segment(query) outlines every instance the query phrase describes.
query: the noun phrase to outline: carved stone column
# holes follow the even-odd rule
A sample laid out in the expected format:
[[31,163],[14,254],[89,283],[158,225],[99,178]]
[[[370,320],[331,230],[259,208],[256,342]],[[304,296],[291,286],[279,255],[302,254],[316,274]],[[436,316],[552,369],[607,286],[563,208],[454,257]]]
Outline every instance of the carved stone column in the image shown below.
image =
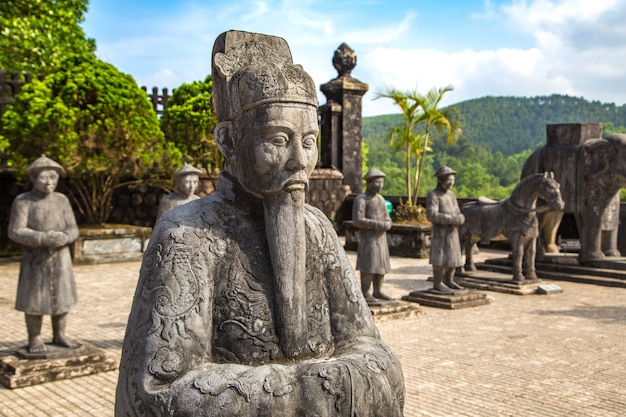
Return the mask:
[[333,64],[338,72],[338,77],[320,86],[321,90],[327,98],[327,103],[320,107],[321,123],[321,168],[327,168],[336,169],[342,172],[344,177],[344,184],[349,185],[353,193],[360,193],[362,189],[362,155],[361,151],[362,135],[362,97],[368,90],[368,85],[350,76],[351,71],[356,65],[356,56],[353,50],[343,42],[334,53]]

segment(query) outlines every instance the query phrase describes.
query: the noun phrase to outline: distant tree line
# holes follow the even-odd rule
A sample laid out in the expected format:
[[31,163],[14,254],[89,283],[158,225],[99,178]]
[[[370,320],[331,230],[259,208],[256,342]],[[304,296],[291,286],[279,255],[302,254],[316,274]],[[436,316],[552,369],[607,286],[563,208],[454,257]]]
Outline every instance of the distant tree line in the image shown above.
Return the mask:
[[[598,122],[604,124],[604,133],[626,132],[626,105],[618,106],[612,103],[604,103],[563,95],[552,95],[528,98],[518,97],[485,97],[454,104],[461,116],[463,136],[455,144],[448,144],[444,135],[435,135],[432,145],[433,151],[427,155],[420,192],[421,197],[436,185],[434,172],[440,165],[447,164],[458,171],[455,192],[458,197],[470,197],[487,196],[493,198],[507,198],[519,180],[522,166],[532,151],[546,143],[546,125],[558,123]],[[387,174],[383,195],[406,195],[405,151],[395,152],[386,139],[390,129],[402,123],[402,116],[398,114],[369,117],[363,118],[363,137],[366,150],[365,169],[375,166]]]

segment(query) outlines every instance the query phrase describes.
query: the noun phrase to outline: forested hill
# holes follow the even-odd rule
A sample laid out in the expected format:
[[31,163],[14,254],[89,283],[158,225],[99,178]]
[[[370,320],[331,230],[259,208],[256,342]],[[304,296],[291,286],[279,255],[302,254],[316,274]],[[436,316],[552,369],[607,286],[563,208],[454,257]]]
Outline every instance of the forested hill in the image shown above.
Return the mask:
[[[461,102],[454,105],[460,112],[462,118],[463,140],[479,144],[493,152],[499,151],[505,156],[519,153],[546,144],[546,124],[591,122],[612,123],[615,127],[626,126],[626,105],[618,106],[612,103],[604,103],[597,101],[588,101],[583,98],[560,95],[525,97],[494,97],[490,96]],[[363,138],[385,135],[389,127],[402,124],[401,114],[369,117],[363,119]]]

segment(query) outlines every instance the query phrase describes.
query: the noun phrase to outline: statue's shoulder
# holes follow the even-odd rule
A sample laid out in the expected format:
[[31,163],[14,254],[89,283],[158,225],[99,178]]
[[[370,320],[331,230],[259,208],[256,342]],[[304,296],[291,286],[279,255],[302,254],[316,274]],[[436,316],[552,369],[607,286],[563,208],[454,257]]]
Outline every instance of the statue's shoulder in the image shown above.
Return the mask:
[[224,211],[223,207],[225,204],[219,196],[214,194],[209,196],[193,200],[183,205],[174,208],[166,212],[158,219],[153,232],[153,236],[158,237],[171,235],[171,231],[178,229],[200,229],[205,230],[219,227],[223,223],[219,217]]
[[310,219],[320,223],[323,225],[328,225],[332,227],[332,224],[331,224],[329,219],[328,218],[321,210],[316,207],[306,204],[308,205],[305,205],[307,216]]

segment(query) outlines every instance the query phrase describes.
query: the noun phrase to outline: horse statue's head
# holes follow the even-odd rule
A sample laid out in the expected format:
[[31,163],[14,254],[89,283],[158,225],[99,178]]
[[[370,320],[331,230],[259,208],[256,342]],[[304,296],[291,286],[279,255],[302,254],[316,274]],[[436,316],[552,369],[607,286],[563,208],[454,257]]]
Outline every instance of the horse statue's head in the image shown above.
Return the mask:
[[[522,179],[514,189],[510,199],[510,203],[518,212],[531,214],[544,212],[554,210],[563,210],[565,204],[561,196],[560,187],[559,183],[555,180],[553,172],[547,172],[543,173],[538,173],[530,175]],[[546,202],[539,207],[535,207],[538,198]]]
[[546,172],[543,174],[535,174],[541,176],[541,177],[538,183],[538,193],[539,197],[546,202],[547,208],[560,211],[564,209],[565,204],[561,196],[560,188],[560,184],[555,180],[553,172]]

